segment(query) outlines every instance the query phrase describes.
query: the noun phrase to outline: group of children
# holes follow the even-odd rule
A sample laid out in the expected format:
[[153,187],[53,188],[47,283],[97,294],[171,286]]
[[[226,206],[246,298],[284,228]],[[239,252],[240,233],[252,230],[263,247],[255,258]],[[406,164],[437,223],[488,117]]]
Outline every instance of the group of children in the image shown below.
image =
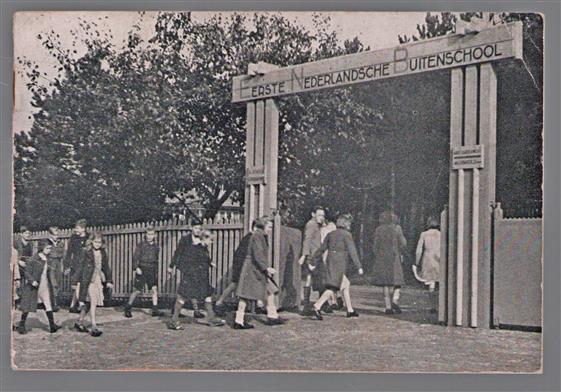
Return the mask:
[[[14,299],[21,312],[21,319],[14,329],[21,334],[25,334],[28,314],[40,308],[45,310],[49,323],[49,332],[54,333],[61,328],[55,323],[53,313],[58,311],[58,293],[63,274],[68,276],[73,290],[69,313],[80,313],[73,329],[96,337],[102,334],[96,322],[96,307],[104,305],[105,291],[113,289],[112,274],[101,233],[89,234],[86,230],[86,221],[82,219],[76,223],[74,234],[69,239],[67,252],[58,236],[58,227],[49,227],[49,238],[38,243],[37,254],[33,255],[29,229],[22,228],[22,234],[14,244]],[[222,326],[227,323],[221,318],[225,313],[225,301],[233,292],[239,299],[233,329],[249,329],[254,327],[245,320],[245,311],[250,301],[265,305],[267,316],[266,325],[279,325],[288,322],[278,315],[276,297],[279,291],[277,271],[269,266],[268,257],[272,221],[265,216],[252,222],[252,230],[241,241],[234,254],[232,280],[213,306],[213,289],[209,282],[210,269],[214,267],[209,250],[213,237],[210,231],[204,230],[201,224],[193,224],[190,233],[180,239],[167,271],[169,277],[177,270],[181,274],[171,318],[166,326],[173,330],[183,329],[179,319],[181,311],[187,301],[191,304],[198,322],[211,326]],[[302,254],[298,261],[301,267],[303,299],[299,304],[301,314],[319,320],[323,319],[322,313],[331,313],[333,309],[345,307],[349,318],[358,316],[351,303],[350,282],[346,274],[352,262],[360,276],[363,271],[351,233],[352,216],[344,214],[338,217],[335,224],[326,222],[324,207],[316,207],[305,227]],[[394,215],[383,214],[380,225],[376,231],[374,249],[379,271],[375,273],[377,284],[384,286],[386,313],[401,312],[397,302],[403,278],[399,259],[395,257],[405,245],[405,240]],[[146,229],[145,237],[136,247],[133,255],[134,289],[124,307],[124,316],[131,319],[133,305],[140,292],[146,288],[151,291],[153,317],[163,316],[158,306],[158,264],[160,249],[156,241],[156,230],[152,225]],[[423,234],[417,250],[417,262],[438,261],[434,253],[439,246],[439,234],[434,223],[427,234]],[[433,292],[438,270],[437,266],[423,270]],[[319,299],[312,305],[309,295],[313,289],[319,292]],[[85,326],[85,317],[90,314],[91,328]],[[393,288],[393,299],[388,299]]]
[[[33,248],[29,238],[30,232],[24,227],[20,238],[16,240],[13,250],[14,262],[13,268],[15,293],[14,294],[15,304],[21,312],[21,319],[14,328],[20,334],[26,334],[26,321],[29,313],[41,309],[45,310],[49,323],[49,333],[56,333],[61,327],[55,323],[53,313],[58,311],[59,291],[62,274],[69,276],[73,292],[70,309],[70,313],[80,313],[79,318],[73,327],[80,332],[88,332],[93,336],[99,336],[103,333],[98,329],[95,316],[96,307],[104,305],[104,290],[113,288],[112,276],[106,251],[103,247],[103,238],[101,234],[89,235],[86,231],[86,220],[80,220],[76,223],[75,232],[69,240],[68,248],[66,252],[63,243],[58,237],[59,232],[58,227],[53,226],[49,228],[49,239],[39,241],[36,254],[32,256]],[[90,313],[91,327],[88,331],[84,323],[87,313]]]

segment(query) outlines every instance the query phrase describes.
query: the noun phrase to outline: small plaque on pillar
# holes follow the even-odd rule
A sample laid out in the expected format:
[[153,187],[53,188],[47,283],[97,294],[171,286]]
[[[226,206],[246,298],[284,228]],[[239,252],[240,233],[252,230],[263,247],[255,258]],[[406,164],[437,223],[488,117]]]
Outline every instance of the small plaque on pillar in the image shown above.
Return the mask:
[[263,166],[257,166],[259,167],[254,167],[246,168],[246,180],[247,184],[253,185],[262,184],[266,184],[266,174],[265,167]]
[[482,169],[484,166],[484,150],[483,145],[474,145],[470,146],[466,146],[458,147],[453,148],[452,153],[452,167],[454,170],[465,169]]

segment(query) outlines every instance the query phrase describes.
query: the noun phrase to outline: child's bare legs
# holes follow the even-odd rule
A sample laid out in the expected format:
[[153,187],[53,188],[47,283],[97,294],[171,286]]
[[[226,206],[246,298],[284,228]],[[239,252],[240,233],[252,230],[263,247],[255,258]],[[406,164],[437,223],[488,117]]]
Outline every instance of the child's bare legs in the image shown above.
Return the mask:
[[387,310],[391,310],[390,290],[390,286],[384,286],[383,289],[385,305],[385,309]]
[[209,296],[205,298],[205,309],[207,313],[208,319],[208,325],[213,326],[220,326],[225,325],[225,321],[217,317],[214,311],[212,303],[212,298],[213,297]]
[[80,325],[84,325],[85,318],[87,314],[87,305],[84,304],[81,308],[78,322]]
[[342,294],[343,300],[344,303],[347,311],[347,317],[357,317],[358,315],[354,310],[352,306],[350,293],[350,289],[351,285],[349,280],[344,274],[342,281],[341,288],[339,292]]
[[97,330],[96,317],[96,305],[91,305],[90,308],[90,315],[92,330]]
[[318,300],[317,300],[313,306],[314,306],[315,310],[319,311],[325,302],[333,295],[333,291],[330,289],[326,289],[322,294]]
[[158,308],[158,288],[157,286],[153,286],[152,288],[151,286],[152,298],[152,317],[158,317],[162,315],[162,314]]
[[140,290],[139,290],[135,288],[133,292],[132,292],[126,305],[125,306],[124,313],[125,317],[130,318],[132,317],[132,313],[131,312],[132,306],[135,300],[140,293]]
[[435,313],[437,312],[438,296],[435,291],[436,282],[432,281],[430,282],[429,283],[429,290],[428,294],[430,306],[430,311],[431,313]]
[[74,286],[73,287],[73,293],[70,306],[70,309],[74,309],[79,301],[79,287],[80,286],[76,285]]
[[278,319],[279,317],[277,310],[275,294],[269,293],[267,296],[267,303],[266,307],[267,313],[267,317],[271,319]]
[[226,288],[223,292],[222,294],[216,302],[216,305],[219,306],[223,304],[225,299],[229,297],[236,289],[237,287],[237,283],[235,282],[231,282]]
[[399,300],[400,296],[400,287],[394,287],[392,302],[396,305],[398,305]]
[[131,294],[130,298],[129,296],[128,305],[129,307],[133,307],[132,306],[135,300],[140,293],[140,291],[135,289]]
[[394,286],[393,294],[392,298],[391,309],[396,313],[400,313],[402,312],[401,309],[398,304],[400,296],[400,287],[398,287]]
[[158,288],[157,286],[153,286],[151,289],[152,293],[152,302],[153,308],[157,308],[158,304]]
[[171,329],[176,330],[180,330],[184,328],[179,324],[179,319],[181,311],[184,305],[185,301],[181,296],[177,295],[177,297],[174,305],[174,309],[172,314],[171,321],[168,325],[168,328]]
[[204,315],[199,308],[198,299],[194,298],[190,300],[194,311],[194,317],[197,318],[204,318]]
[[243,299],[240,299],[238,305],[235,318],[235,323],[240,325],[244,325],[244,322],[245,310],[247,306],[247,302]]

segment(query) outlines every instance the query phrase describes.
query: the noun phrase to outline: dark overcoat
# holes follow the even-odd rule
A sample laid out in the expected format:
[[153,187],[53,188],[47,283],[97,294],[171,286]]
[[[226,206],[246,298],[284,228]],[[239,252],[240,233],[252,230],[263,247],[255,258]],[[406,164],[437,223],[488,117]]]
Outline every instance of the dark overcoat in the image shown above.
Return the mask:
[[192,235],[190,231],[187,234],[180,238],[180,239],[175,250],[169,267],[171,268],[175,267],[179,269],[179,266],[184,264],[187,259],[190,252],[190,249],[193,244]]
[[[38,255],[33,256],[27,260],[25,271],[26,281],[23,286],[20,307],[21,312],[34,312],[37,310],[38,290],[45,263],[49,262],[44,260]],[[51,283],[49,271],[47,271],[47,276],[49,292],[51,297],[51,303],[54,297],[52,283]],[[37,288],[32,285],[33,281],[38,283]]]
[[243,265],[248,251],[249,245],[250,240],[252,233],[248,233],[241,239],[239,244],[234,253],[232,267],[232,277],[231,282],[238,283]]
[[401,252],[405,250],[406,246],[406,240],[403,234],[401,227],[394,223],[389,224],[384,224],[380,226],[375,230],[374,241],[374,275],[373,284],[380,286],[400,286],[404,284],[403,272],[401,262]]
[[[24,245],[22,238],[20,236],[14,240],[14,246],[18,253],[19,260],[26,262],[32,256],[33,252],[33,245],[31,241],[27,241]],[[24,284],[26,279],[25,271],[25,267],[23,267],[18,264],[19,271],[22,284]]]
[[242,268],[236,293],[238,297],[248,300],[257,300],[266,301],[267,293],[267,269],[269,266],[268,254],[269,248],[267,236],[263,230],[259,229],[254,232],[249,242],[248,251]]
[[351,232],[341,228],[339,228],[327,234],[321,246],[316,252],[313,257],[315,265],[321,264],[324,252],[328,251],[325,266],[324,284],[327,289],[339,290],[343,281],[343,277],[347,269],[350,260],[358,270],[362,268]]
[[65,258],[64,259],[64,264],[65,268],[70,268],[70,281],[71,285],[75,285],[80,279],[80,265],[84,254],[87,241],[89,237],[88,232],[84,236],[80,236],[77,234],[72,234],[68,242],[68,246]]
[[[85,250],[77,273],[78,277],[78,282],[80,283],[79,302],[86,302],[88,293],[88,289],[92,279],[95,268],[95,258],[93,249]],[[100,249],[102,257],[102,264],[101,269],[105,277],[105,283],[113,283],[112,278],[112,272],[109,264],[106,249]]]
[[178,267],[181,273],[180,284],[177,291],[179,295],[186,299],[194,299],[203,300],[212,294],[212,289],[209,282],[210,274],[210,268],[211,260],[208,247],[201,243],[195,244],[191,244],[187,257],[180,261]]
[[284,226],[281,226],[280,235],[280,251],[278,271],[279,273],[279,281],[278,283],[280,288],[279,299],[280,306],[284,308],[289,308],[298,306],[302,298],[301,269],[298,261],[301,255],[302,234],[300,230]]

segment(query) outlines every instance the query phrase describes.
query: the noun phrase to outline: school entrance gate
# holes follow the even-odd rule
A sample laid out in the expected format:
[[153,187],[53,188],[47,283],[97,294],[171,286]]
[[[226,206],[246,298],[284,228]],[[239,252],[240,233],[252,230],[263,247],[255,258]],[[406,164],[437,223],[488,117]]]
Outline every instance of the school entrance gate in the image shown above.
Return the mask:
[[248,75],[238,76],[233,79],[232,102],[246,102],[247,132],[244,231],[248,231],[250,222],[257,217],[265,214],[275,216],[271,258],[273,265],[277,265],[280,247],[280,218],[277,213],[278,139],[278,110],[275,98],[285,95],[301,93],[435,70],[451,68],[449,208],[444,215],[448,235],[443,235],[446,247],[442,253],[441,287],[439,301],[439,320],[451,325],[490,328],[492,301],[492,218],[491,209],[495,202],[496,164],[496,118],[497,80],[493,62],[509,58],[522,59],[522,22],[513,22],[466,34],[454,34],[386,49],[358,53],[282,68],[262,63],[249,65]]

